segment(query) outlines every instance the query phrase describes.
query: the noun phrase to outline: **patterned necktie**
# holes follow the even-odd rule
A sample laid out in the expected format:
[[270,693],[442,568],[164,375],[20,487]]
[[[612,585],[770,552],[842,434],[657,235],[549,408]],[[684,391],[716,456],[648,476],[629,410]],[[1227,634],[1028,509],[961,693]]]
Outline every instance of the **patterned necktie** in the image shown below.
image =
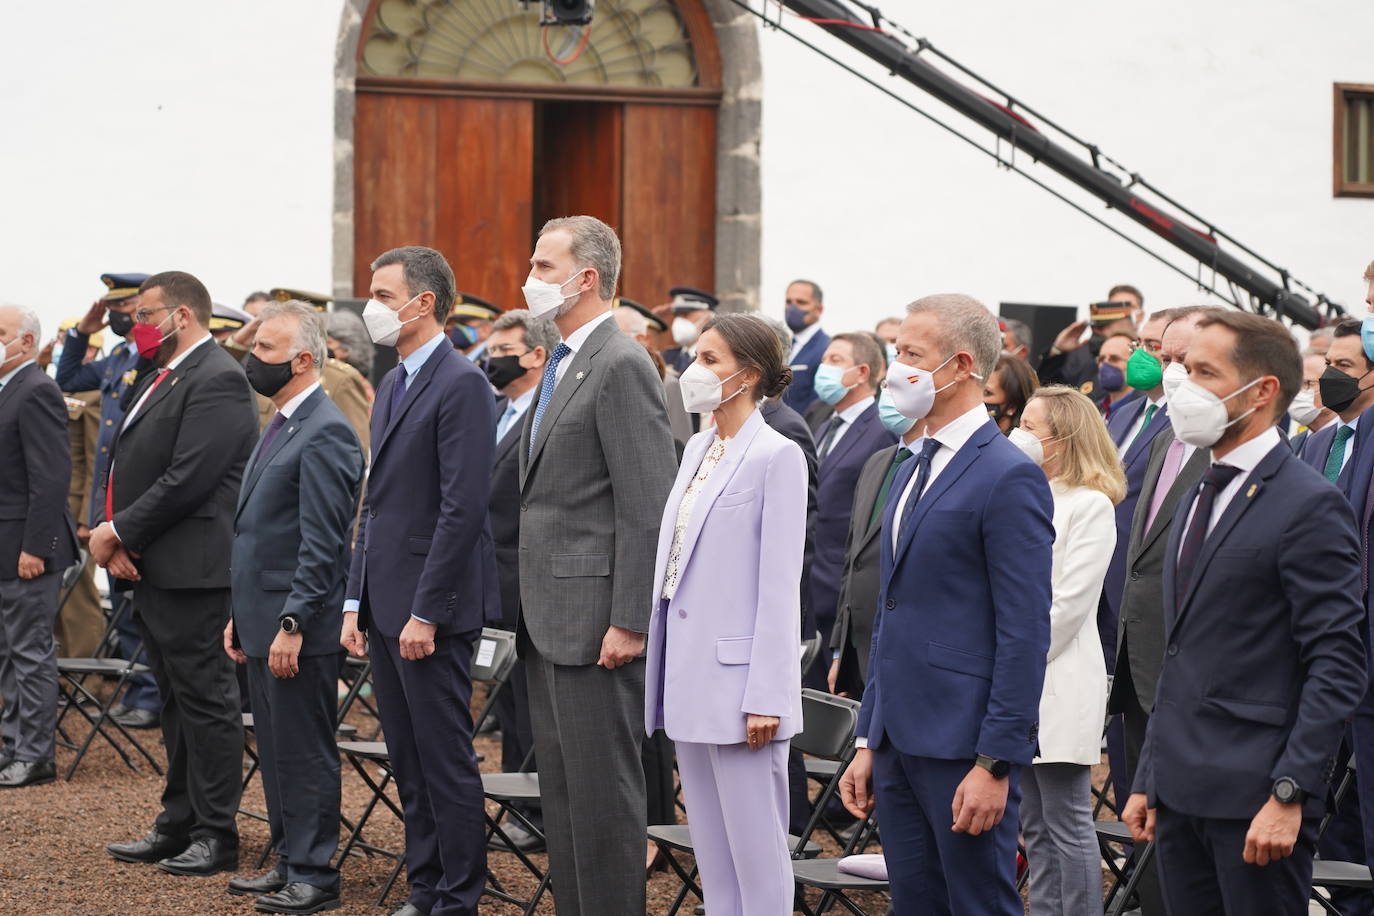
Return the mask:
[[1210,527],[1211,518],[1217,497],[1241,470],[1237,467],[1221,464],[1213,464],[1204,475],[1188,529],[1181,546],[1175,575],[1176,609],[1181,608],[1193,580],[1196,564]]
[[285,415],[278,411],[263,434],[262,441],[254,460],[253,466],[250,471],[254,470],[264,457],[281,428],[284,424],[286,419]]
[[1152,528],[1162,505],[1180,472],[1186,446],[1183,441],[1176,438],[1169,445],[1151,498],[1145,526],[1141,535],[1148,533]]
[[387,418],[387,426],[391,425],[398,413],[407,391],[406,381],[409,374],[404,363],[398,363],[396,379],[391,394]]
[[903,446],[898,448],[888,469],[871,511],[869,523],[870,528],[878,521],[884,511],[887,500],[890,494],[891,486],[899,466],[912,456],[912,452],[907,447]]
[[557,380],[556,371],[562,360],[573,352],[564,342],[560,342],[554,350],[552,356],[545,369],[542,377],[538,399],[532,423],[528,457],[532,458],[542,417],[552,397]]
[[1154,403],[1150,403],[1145,407],[1144,414],[1144,420],[1136,434],[1128,447],[1128,450],[1140,441],[1158,409],[1158,405]]
[[1335,437],[1324,468],[1324,475],[1328,481],[1334,484],[1338,482],[1343,466],[1348,441],[1354,434],[1354,428],[1348,425],[1339,427],[1335,433]]
[[931,461],[934,454],[940,447],[940,443],[932,438],[927,438],[921,452],[917,457],[917,466],[914,484],[911,489],[909,498],[903,508],[899,531],[903,536],[910,521],[913,517],[915,507],[922,496],[923,492],[929,481],[931,473]]

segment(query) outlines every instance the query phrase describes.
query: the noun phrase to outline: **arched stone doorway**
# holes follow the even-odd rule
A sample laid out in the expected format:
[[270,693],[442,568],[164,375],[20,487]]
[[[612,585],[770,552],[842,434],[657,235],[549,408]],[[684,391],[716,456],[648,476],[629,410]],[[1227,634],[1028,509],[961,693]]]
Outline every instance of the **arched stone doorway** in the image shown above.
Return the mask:
[[547,216],[591,212],[616,226],[626,243],[622,293],[650,304],[662,301],[668,286],[682,284],[714,288],[730,308],[756,308],[759,267],[759,81],[757,36],[747,15],[721,0],[599,0],[589,41],[575,61],[560,65],[549,58],[573,56],[566,29],[540,30],[536,11],[510,0],[347,0],[338,51],[335,248],[335,293],[343,296],[366,291],[368,259],[393,244],[428,243],[450,254],[461,288],[507,307],[517,306],[533,236]]

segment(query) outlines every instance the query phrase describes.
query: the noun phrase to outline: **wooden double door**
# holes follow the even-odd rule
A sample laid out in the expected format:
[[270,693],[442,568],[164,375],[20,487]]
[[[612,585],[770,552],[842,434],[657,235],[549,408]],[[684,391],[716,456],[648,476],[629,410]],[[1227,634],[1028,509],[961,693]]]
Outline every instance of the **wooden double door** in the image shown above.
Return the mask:
[[594,215],[617,229],[625,252],[619,293],[651,306],[665,301],[669,286],[714,287],[716,200],[716,106],[630,101],[571,100],[360,91],[355,122],[355,293],[366,297],[371,277],[370,262],[381,252],[400,245],[421,244],[443,251],[454,269],[459,290],[480,296],[503,308],[524,307],[520,294],[539,227],[549,218],[578,214]]

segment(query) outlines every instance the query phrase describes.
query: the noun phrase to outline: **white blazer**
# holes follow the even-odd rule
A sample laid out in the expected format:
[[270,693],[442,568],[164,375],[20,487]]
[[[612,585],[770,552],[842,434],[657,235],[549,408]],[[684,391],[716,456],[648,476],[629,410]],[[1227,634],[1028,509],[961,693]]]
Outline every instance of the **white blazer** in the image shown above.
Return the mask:
[[1107,699],[1107,680],[1105,661],[1097,627],[1097,613],[1103,582],[1116,540],[1115,511],[1107,495],[1086,487],[1070,487],[1052,480],[1055,538],[1052,557],[1051,641],[1040,708],[1039,753],[1034,763],[1054,762],[1093,765],[1101,760],[1101,743]]

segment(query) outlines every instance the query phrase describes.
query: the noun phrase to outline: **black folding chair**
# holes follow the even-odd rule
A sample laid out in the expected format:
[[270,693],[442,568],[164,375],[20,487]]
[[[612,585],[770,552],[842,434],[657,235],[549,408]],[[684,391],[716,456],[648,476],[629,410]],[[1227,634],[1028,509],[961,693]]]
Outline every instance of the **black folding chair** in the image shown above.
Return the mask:
[[[164,772],[158,761],[130,730],[109,715],[110,711],[131,676],[151,670],[146,666],[133,661],[117,658],[59,658],[57,662],[60,711],[56,727],[59,743],[77,752],[63,778],[71,780],[97,735],[111,745],[130,769],[138,771],[139,766],[111,731],[111,726],[143,757],[158,775]],[[72,738],[64,724],[73,709],[86,720],[89,728],[79,743]],[[87,679],[93,676],[116,681],[114,689],[103,699],[86,686]]]
[[360,705],[373,719],[376,724],[367,736],[367,740],[375,742],[381,734],[380,716],[370,696],[372,689],[372,664],[369,658],[358,658],[347,654],[339,677],[349,686],[344,698],[340,701],[336,717],[337,722],[342,723],[354,705]]
[[1104,912],[1110,916],[1121,916],[1132,903],[1136,888],[1152,861],[1155,851],[1155,843],[1140,844],[1134,840],[1128,827],[1120,821],[1095,821],[1094,826],[1102,858],[1113,878],[1104,900]]
[[[801,834],[788,836],[787,841],[793,859],[813,859],[824,850],[810,838],[820,822],[825,806],[838,790],[839,781],[853,754],[853,740],[859,705],[856,701],[807,688],[802,690],[803,731],[792,738],[792,746],[806,754],[841,761],[834,776],[823,789]],[[664,854],[667,863],[683,884],[668,911],[667,916],[676,916],[690,894],[705,900],[697,879],[698,870],[694,863],[689,871],[673,853],[692,855],[694,850],[689,825],[657,825],[648,827],[647,835]]]
[[[1313,871],[1311,900],[1317,903],[1325,912],[1334,916],[1342,916],[1340,909],[1317,889],[1329,891],[1339,888],[1369,891],[1374,888],[1370,870],[1365,864],[1316,858],[1313,864]],[[1351,752],[1341,778],[1334,790],[1326,813],[1319,824],[1318,833],[1319,840],[1345,803],[1358,803],[1358,799],[1349,798],[1355,783],[1356,757]]]
[[[346,841],[340,850],[335,867],[341,869],[346,858],[356,849],[367,855],[379,855],[394,859],[396,864],[373,905],[382,906],[398,878],[404,863],[404,852],[385,848],[369,842],[364,838],[363,831],[379,803],[390,809],[397,819],[404,823],[404,815],[399,805],[386,793],[394,778],[394,773],[385,743],[378,741],[343,741],[338,744],[340,751],[371,791],[371,796],[356,823],[352,824]],[[380,770],[381,776],[377,779],[369,770],[370,766]]]

